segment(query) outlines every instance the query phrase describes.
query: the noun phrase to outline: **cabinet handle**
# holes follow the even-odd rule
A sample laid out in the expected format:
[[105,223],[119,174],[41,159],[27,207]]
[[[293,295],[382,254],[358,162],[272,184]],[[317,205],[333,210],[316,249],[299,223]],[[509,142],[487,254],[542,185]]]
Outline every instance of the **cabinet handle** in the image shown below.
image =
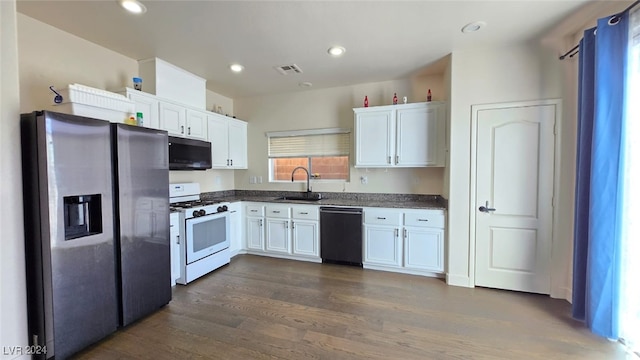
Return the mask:
[[399,162],[399,157],[400,156],[396,155],[396,159],[395,163],[398,164]]
[[288,226],[288,222],[285,222],[285,228],[288,229],[289,227]]
[[251,212],[257,212],[257,210],[253,209],[251,210],[249,211]]
[[309,213],[307,212],[299,212],[299,214],[306,215]]
[[184,134],[184,126],[181,126],[181,134]]
[[388,156],[388,164],[391,164],[391,156]]
[[230,160],[230,165],[233,166],[233,159]]
[[386,220],[386,217],[377,217],[377,219],[382,220]]
[[406,240],[407,236],[407,229],[405,229],[407,228],[403,229],[403,236]]
[[280,213],[280,211],[274,211],[276,210],[272,211],[272,213]]
[[170,228],[174,227],[174,225],[170,225]]
[[292,221],[291,225],[293,226],[290,228],[295,229],[295,223]]
[[191,135],[190,127],[186,128],[188,129],[188,135]]
[[230,165],[229,160],[229,159],[226,160],[227,164],[225,165],[229,166]]
[[428,222],[430,220],[426,219],[418,219],[418,221]]
[[176,237],[177,242],[176,240],[176,244],[180,244],[180,237],[178,234]]
[[395,230],[394,228],[394,233],[395,237],[398,237],[399,236],[399,232],[397,228]]
[[260,221],[259,225],[260,224],[259,226],[262,227],[263,226],[263,222],[261,218]]

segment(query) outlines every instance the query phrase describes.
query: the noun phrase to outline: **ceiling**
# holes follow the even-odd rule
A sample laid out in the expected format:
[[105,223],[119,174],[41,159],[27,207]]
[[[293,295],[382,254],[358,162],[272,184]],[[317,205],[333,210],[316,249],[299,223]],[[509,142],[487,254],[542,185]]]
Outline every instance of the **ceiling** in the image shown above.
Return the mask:
[[[311,82],[314,89],[390,80],[442,70],[437,62],[451,52],[483,47],[496,47],[536,39],[589,1],[584,0],[538,1],[507,0],[497,1],[303,1],[190,1],[142,0],[148,11],[142,16],[125,13],[115,0],[47,1],[18,0],[17,7],[19,12],[134,59],[160,58],[206,79],[208,89],[231,98],[307,90],[298,85],[302,82]],[[275,70],[275,66],[297,64],[303,70],[302,74],[282,75]],[[479,32],[462,34],[461,27],[475,21],[484,21],[488,25]],[[346,54],[336,59],[327,54],[327,50],[332,44],[346,47]],[[229,65],[235,62],[242,64],[245,70],[238,74],[229,71]]]

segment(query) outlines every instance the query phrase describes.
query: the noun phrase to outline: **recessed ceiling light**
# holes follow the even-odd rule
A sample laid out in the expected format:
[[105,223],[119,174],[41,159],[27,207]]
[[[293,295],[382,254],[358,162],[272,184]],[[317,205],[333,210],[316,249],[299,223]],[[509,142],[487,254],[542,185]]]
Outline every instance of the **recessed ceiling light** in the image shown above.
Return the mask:
[[332,46],[327,50],[330,55],[335,56],[340,56],[344,54],[346,50],[344,47],[338,46]]
[[234,63],[230,65],[230,70],[234,72],[238,73],[242,71],[243,71],[244,67],[242,65]]
[[470,33],[479,31],[481,29],[487,25],[485,22],[481,21],[478,21],[467,24],[460,30],[464,33]]
[[146,12],[147,10],[145,6],[140,2],[137,0],[118,0],[119,5],[128,11],[135,14],[142,14]]
[[298,86],[306,88],[311,87],[314,85],[310,82],[302,82],[298,84]]

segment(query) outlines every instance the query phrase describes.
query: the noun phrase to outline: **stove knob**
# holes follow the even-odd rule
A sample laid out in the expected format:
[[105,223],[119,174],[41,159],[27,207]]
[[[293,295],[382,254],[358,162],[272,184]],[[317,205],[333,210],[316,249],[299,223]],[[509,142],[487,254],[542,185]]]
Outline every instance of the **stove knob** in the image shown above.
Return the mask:
[[217,207],[217,212],[223,212],[224,211],[222,206],[218,206],[220,207]]
[[194,210],[192,215],[194,216],[192,217],[196,217],[200,216],[199,212],[196,210]]
[[199,216],[203,216],[206,215],[206,211],[204,209],[200,209],[202,210],[199,210]]
[[223,211],[227,211],[228,210],[228,206],[227,205],[223,205],[223,207],[222,205]]

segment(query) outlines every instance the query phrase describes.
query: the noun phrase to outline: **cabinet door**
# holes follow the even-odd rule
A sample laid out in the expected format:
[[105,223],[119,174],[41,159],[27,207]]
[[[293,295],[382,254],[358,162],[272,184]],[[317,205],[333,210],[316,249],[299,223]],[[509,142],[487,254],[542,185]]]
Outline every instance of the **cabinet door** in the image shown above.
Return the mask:
[[233,256],[242,249],[242,220],[241,207],[240,203],[233,203],[229,205],[230,231],[230,251]]
[[141,112],[143,115],[143,126],[151,128],[159,129],[159,104],[158,100],[152,97],[135,93],[136,92],[128,92],[129,99],[135,103],[135,108],[136,112]]
[[399,235],[399,229],[395,227],[365,225],[365,238],[364,261],[367,264],[401,267],[401,247]]
[[437,166],[444,166],[439,164],[441,149],[443,146],[444,135],[440,131],[441,116],[440,115],[442,106],[438,105],[430,106],[428,105],[424,107],[405,109],[398,109],[396,117],[397,138],[396,141],[396,165],[408,167]]
[[253,250],[264,251],[264,239],[263,222],[263,218],[259,217],[247,217],[246,219],[247,227],[246,231],[247,235],[247,248]]
[[289,253],[289,219],[278,219],[266,218],[266,251],[285,253]]
[[207,113],[190,109],[186,109],[186,128],[185,132],[186,136],[203,140],[207,140]]
[[230,165],[235,169],[247,169],[247,124],[243,121],[233,120],[229,120],[228,128],[229,150]]
[[170,216],[170,237],[171,245],[170,243],[171,255],[171,284],[172,286],[176,284],[176,279],[180,277],[180,243],[179,222],[179,218],[178,213],[172,213]]
[[183,107],[170,103],[164,102],[159,102],[159,119],[160,129],[165,130],[171,135],[184,136],[185,134],[185,119],[186,115],[185,110]]
[[291,227],[292,227],[293,245],[293,253],[297,255],[304,255],[318,257],[319,255],[319,242],[318,221],[304,221],[292,220]]
[[442,272],[444,269],[443,263],[444,257],[443,244],[444,232],[442,229],[411,227],[404,228],[404,238],[405,242],[404,251],[404,266],[407,268],[437,272]]
[[229,140],[228,133],[228,121],[225,119],[215,115],[208,115],[208,139],[211,143],[212,153],[212,167],[217,168],[227,168],[230,163],[228,153]]
[[375,111],[356,113],[355,118],[355,128],[356,156],[355,167],[387,167],[392,166],[394,143],[394,131],[393,127],[394,119],[394,112],[391,110],[384,110],[380,111]]

